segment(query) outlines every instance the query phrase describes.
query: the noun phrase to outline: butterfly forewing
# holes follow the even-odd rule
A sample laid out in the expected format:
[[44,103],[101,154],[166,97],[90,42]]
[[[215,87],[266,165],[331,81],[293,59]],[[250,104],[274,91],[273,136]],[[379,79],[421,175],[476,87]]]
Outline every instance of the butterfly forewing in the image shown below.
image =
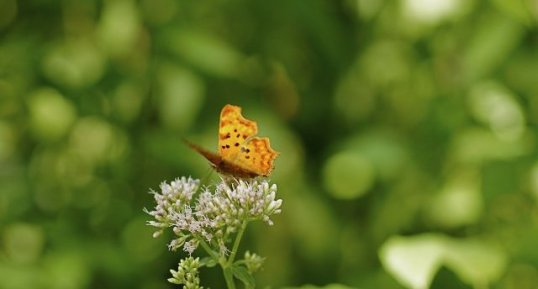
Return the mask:
[[253,121],[244,118],[241,114],[241,107],[230,105],[226,105],[221,111],[219,127],[219,133],[218,150],[220,155],[225,159],[231,159],[238,156],[241,147],[246,141],[248,139],[257,133],[257,123]]

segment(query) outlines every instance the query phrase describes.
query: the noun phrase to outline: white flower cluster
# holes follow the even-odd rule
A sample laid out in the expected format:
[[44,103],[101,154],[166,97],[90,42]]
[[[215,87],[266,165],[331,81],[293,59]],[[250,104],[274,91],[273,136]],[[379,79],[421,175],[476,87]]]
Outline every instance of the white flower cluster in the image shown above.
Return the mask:
[[203,192],[196,207],[197,211],[213,220],[218,228],[227,227],[233,232],[239,227],[244,220],[262,220],[271,225],[273,224],[270,218],[271,215],[281,213],[280,207],[282,203],[281,199],[275,200],[277,187],[274,183],[271,187],[267,181],[255,181],[246,182],[242,180],[229,186],[225,181],[218,184],[214,193],[207,191]]
[[157,204],[155,210],[147,212],[156,219],[147,223],[159,229],[153,236],[158,237],[165,228],[171,227],[177,238],[170,242],[169,247],[172,251],[180,247],[190,254],[197,248],[200,242],[207,242],[211,247],[218,248],[223,253],[227,251],[225,244],[230,233],[235,233],[243,223],[254,220],[262,220],[271,225],[273,224],[270,217],[281,212],[282,199],[276,199],[277,186],[269,184],[267,180],[232,181],[228,182],[224,180],[217,184],[213,192],[206,188],[196,197],[195,195],[199,188],[199,180],[184,177],[174,180],[169,185],[165,182],[160,185],[161,193],[151,191]]
[[176,179],[169,184],[163,181],[160,186],[161,193],[158,193],[153,190],[149,191],[153,195],[157,205],[153,211],[148,211],[147,213],[154,217],[155,221],[149,221],[148,224],[160,229],[154,233],[154,237],[161,235],[164,229],[174,225],[174,215],[179,211],[183,210],[184,207],[189,205],[195,192],[199,189],[199,180],[195,180],[189,177],[189,178],[182,177]]

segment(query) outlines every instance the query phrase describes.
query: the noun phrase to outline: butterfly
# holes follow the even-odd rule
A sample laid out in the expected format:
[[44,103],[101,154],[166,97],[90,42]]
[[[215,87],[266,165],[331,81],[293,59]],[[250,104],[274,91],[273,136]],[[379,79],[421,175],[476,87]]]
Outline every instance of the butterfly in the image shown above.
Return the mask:
[[269,176],[273,168],[273,162],[279,153],[272,149],[270,145],[270,140],[266,137],[257,137],[257,122],[244,118],[241,113],[241,107],[228,104],[221,109],[218,134],[218,153],[214,153],[187,141],[186,142],[190,147],[205,157],[218,172],[225,175],[246,179],[261,176]]

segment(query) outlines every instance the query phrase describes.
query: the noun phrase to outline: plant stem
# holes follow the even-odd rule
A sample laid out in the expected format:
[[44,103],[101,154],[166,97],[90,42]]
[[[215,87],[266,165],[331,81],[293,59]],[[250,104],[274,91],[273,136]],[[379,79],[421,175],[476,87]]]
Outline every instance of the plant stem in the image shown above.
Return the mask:
[[223,271],[224,276],[227,286],[228,289],[234,289],[236,288],[235,285],[233,278],[233,273],[230,266],[221,264]]
[[219,262],[223,270],[224,277],[226,282],[227,286],[228,289],[236,289],[235,284],[233,278],[232,266],[236,255],[238,250],[239,245],[246,227],[247,223],[245,220],[241,225],[237,234],[232,250],[228,259],[222,262]]
[[247,224],[246,220],[245,222],[244,220],[238,232],[229,258],[227,263],[230,265],[232,264],[235,258],[241,240]]
[[197,238],[201,245],[204,249],[214,260],[218,262],[219,261],[219,257],[217,253],[211,249],[207,242],[201,238]]

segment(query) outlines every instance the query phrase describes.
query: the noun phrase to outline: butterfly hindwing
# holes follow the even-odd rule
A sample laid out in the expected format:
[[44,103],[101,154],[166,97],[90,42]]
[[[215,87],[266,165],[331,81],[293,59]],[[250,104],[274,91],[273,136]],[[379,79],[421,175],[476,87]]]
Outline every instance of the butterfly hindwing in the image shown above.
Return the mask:
[[[269,175],[273,167],[273,161],[276,157],[279,154],[271,148],[269,139],[265,137],[263,138],[253,137],[243,144],[240,148],[238,156],[233,160],[228,160],[234,162],[239,166],[243,167],[249,170],[254,172],[259,175],[265,176]],[[227,159],[224,160],[228,161]]]

